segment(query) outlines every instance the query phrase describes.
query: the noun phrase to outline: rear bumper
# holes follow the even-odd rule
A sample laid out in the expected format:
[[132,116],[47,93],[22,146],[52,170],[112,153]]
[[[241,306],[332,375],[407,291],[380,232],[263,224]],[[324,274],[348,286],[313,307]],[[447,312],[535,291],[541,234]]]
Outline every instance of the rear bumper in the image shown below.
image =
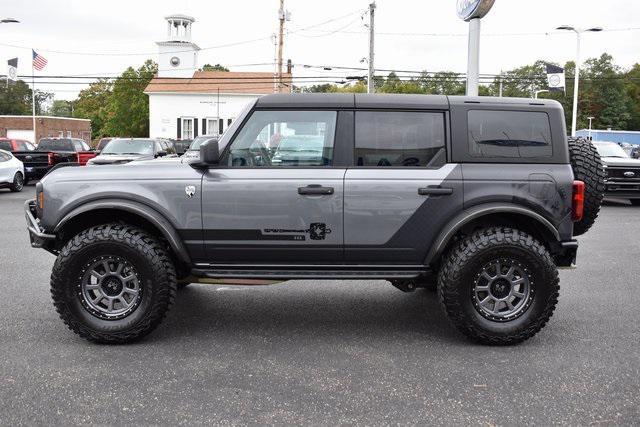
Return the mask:
[[30,238],[31,246],[35,248],[44,248],[51,241],[55,240],[56,236],[51,234],[44,233],[44,230],[40,226],[37,219],[35,218],[36,200],[27,200],[24,205],[25,215],[26,220]]
[[570,241],[560,242],[561,249],[558,253],[554,255],[554,259],[557,266],[567,268],[575,267],[577,258],[578,242],[577,240],[572,240]]
[[31,180],[36,179],[40,179],[45,176],[47,172],[51,169],[51,166],[25,166],[25,174],[26,178]]

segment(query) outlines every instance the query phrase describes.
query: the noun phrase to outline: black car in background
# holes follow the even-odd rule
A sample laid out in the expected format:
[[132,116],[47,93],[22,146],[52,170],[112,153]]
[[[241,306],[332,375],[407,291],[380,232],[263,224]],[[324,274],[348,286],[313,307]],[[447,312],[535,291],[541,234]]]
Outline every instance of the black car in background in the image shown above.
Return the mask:
[[85,165],[89,159],[95,157],[95,153],[84,140],[76,138],[55,138],[41,138],[35,150],[17,151],[13,152],[14,156],[23,162],[25,170],[25,184],[31,180],[42,178],[49,170],[58,164],[63,163],[77,163],[81,165]]
[[98,156],[90,160],[87,164],[92,165],[119,164],[128,163],[135,160],[149,160],[161,157],[176,157],[176,153],[172,146],[164,141],[148,138],[115,138],[110,141]]
[[601,157],[606,172],[605,185],[606,185],[605,196],[627,199],[635,206],[640,206],[640,159],[631,158],[621,146],[612,142],[608,142],[594,141],[593,143]]
[[101,138],[98,143],[95,150],[99,153],[100,152],[104,149],[109,142],[115,138],[109,137],[104,137],[106,138]]

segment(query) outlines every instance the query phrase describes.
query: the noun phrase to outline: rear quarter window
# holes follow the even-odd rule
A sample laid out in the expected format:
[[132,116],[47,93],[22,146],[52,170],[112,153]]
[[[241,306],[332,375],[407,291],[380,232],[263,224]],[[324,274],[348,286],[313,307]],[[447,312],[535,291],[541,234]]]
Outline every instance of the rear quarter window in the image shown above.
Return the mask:
[[487,110],[470,110],[467,115],[468,121],[468,145],[469,153],[473,158],[508,159],[516,159],[549,158],[553,156],[553,150],[549,116],[544,112],[507,111]]

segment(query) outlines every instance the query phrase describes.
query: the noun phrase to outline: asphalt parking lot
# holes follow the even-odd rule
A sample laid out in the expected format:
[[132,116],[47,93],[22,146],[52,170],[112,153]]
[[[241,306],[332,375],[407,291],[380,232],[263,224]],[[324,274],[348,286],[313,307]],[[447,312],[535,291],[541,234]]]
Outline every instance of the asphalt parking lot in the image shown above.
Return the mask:
[[640,423],[640,208],[609,202],[593,230],[580,239],[579,269],[561,271],[561,299],[553,319],[539,335],[519,346],[503,348],[482,347],[466,340],[450,326],[432,293],[421,291],[406,295],[383,281],[299,281],[267,287],[226,287],[214,285],[193,285],[181,292],[167,320],[143,342],[124,346],[102,346],[88,343],[65,328],[55,312],[49,297],[48,278],[55,257],[29,246],[22,210],[23,201],[33,194],[33,185],[18,194],[0,191],[0,424],[198,424],[427,424],[548,425],[553,423],[619,425]]

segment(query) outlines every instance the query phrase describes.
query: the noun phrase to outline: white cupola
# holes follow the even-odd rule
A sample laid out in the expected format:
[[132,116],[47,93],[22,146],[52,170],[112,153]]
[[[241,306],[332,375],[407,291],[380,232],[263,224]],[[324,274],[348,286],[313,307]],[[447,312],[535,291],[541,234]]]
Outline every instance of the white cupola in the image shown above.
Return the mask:
[[167,24],[167,31],[166,40],[155,43],[159,46],[158,71],[158,77],[167,77],[188,78],[192,77],[198,66],[197,55],[200,48],[191,41],[192,31],[192,25],[195,21],[195,18],[184,15],[177,14],[165,17]]

